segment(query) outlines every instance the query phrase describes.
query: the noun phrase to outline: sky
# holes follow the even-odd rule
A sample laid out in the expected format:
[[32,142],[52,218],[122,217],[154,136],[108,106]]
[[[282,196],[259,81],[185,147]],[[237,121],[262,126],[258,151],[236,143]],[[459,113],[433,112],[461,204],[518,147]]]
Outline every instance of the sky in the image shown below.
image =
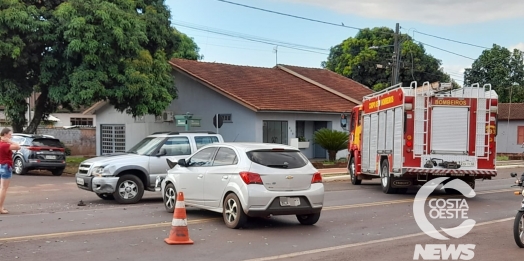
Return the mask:
[[[321,63],[327,59],[330,48],[357,34],[359,29],[385,26],[394,29],[399,22],[402,34],[408,34],[418,41],[424,43],[427,53],[442,61],[443,70],[462,85],[464,68],[469,68],[482,52],[495,44],[511,49],[518,48],[524,50],[524,1],[500,0],[370,0],[363,1],[349,0],[165,0],[172,14],[172,25],[193,39],[199,47],[205,62],[211,62],[262,67],[273,67],[276,63],[306,67],[321,68]],[[231,3],[236,3],[319,21],[319,22],[295,18],[236,5]]]

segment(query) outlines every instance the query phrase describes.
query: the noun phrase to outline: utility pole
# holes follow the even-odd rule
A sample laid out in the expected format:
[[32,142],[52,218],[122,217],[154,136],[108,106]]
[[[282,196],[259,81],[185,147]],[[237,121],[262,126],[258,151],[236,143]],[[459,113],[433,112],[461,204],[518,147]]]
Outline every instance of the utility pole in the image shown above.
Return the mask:
[[400,28],[399,23],[396,23],[396,28],[394,38],[394,56],[392,68],[392,85],[394,85],[398,83],[399,72],[400,62],[399,64],[400,54],[399,35],[399,30]]

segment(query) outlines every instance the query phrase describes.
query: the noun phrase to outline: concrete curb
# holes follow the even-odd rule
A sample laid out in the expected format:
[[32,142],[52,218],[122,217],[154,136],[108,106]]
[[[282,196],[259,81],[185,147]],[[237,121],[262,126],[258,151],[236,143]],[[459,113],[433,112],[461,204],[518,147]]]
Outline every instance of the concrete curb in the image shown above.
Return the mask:
[[524,168],[524,165],[503,165],[501,166],[497,166],[496,169],[504,169],[519,168]]
[[[351,178],[349,174],[347,173],[330,173],[324,175],[328,175],[330,176],[326,177],[323,176],[323,181],[325,182],[342,181],[351,180]],[[503,169],[520,168],[524,168],[524,165],[508,165],[506,166],[498,166],[497,169]],[[338,174],[340,175],[335,175]]]
[[323,177],[323,182],[327,182],[342,181],[351,180],[351,176],[347,174],[343,175],[335,176],[326,177]]

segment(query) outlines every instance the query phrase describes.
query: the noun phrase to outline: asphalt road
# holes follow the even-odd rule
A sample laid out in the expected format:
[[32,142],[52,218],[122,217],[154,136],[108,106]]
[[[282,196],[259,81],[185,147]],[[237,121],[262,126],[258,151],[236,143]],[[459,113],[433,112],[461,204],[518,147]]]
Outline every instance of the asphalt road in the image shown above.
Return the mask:
[[[12,213],[0,216],[0,260],[190,260],[412,260],[416,244],[475,244],[474,260],[514,260],[524,254],[524,250],[515,245],[512,232],[513,220],[522,198],[513,194],[513,179],[508,178],[510,172],[524,173],[524,168],[500,170],[497,179],[489,181],[477,181],[476,197],[466,200],[469,207],[468,217],[478,222],[472,231],[459,239],[443,242],[423,234],[413,218],[413,201],[416,191],[410,191],[404,195],[386,195],[382,193],[378,181],[365,181],[359,186],[354,186],[347,182],[334,182],[326,183],[325,207],[320,220],[315,226],[301,226],[293,215],[251,220],[247,228],[236,230],[226,228],[219,214],[192,208],[187,209],[190,238],[196,242],[192,245],[167,245],[164,241],[171,228],[172,214],[165,211],[159,194],[147,192],[144,200],[134,205],[119,205],[112,201],[101,200],[93,193],[78,189],[71,176],[57,177],[49,175],[14,176],[5,207]],[[432,220],[436,228],[457,226],[460,220]],[[434,197],[450,197],[436,191]],[[86,206],[77,206],[81,199]]]

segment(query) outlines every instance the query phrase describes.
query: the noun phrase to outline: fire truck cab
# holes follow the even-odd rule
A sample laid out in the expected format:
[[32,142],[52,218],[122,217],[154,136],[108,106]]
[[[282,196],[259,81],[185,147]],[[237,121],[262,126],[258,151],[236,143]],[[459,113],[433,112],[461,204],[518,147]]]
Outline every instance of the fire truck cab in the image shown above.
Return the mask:
[[[427,82],[417,89],[417,82],[412,82],[408,88],[398,84],[364,97],[362,103],[354,107],[348,119],[349,128],[348,157],[348,169],[353,185],[359,185],[364,180],[380,178],[383,192],[388,194],[395,193],[405,193],[409,187],[422,185],[436,177],[449,177],[463,180],[474,189],[476,179],[490,179],[498,174],[495,168],[496,158],[497,106],[498,96],[488,83],[482,87],[478,84],[453,90],[451,83],[440,83],[434,86]],[[453,179],[447,179],[446,183]]]

